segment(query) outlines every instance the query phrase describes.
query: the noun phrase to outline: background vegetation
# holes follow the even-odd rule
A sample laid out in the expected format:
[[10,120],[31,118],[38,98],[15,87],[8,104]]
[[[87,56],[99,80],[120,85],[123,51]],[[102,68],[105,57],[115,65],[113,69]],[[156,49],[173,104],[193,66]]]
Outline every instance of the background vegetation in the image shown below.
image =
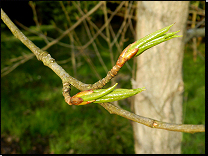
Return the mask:
[[[62,86],[61,81],[58,76],[41,62],[34,58],[17,68],[9,74],[1,78],[1,153],[76,153],[134,153],[134,143],[132,126],[130,121],[117,115],[111,115],[102,107],[97,104],[91,104],[83,106],[70,106],[65,103],[62,94]],[[192,42],[189,42],[186,46],[183,65],[183,75],[185,87],[184,98],[184,123],[193,124],[205,124],[205,60],[201,57],[197,57],[195,62],[193,61],[192,46]],[[1,22],[1,69],[11,64],[11,58],[15,58],[23,54],[31,53],[21,42],[14,37],[5,25]],[[194,153],[205,153],[205,133],[187,134],[183,132],[182,152],[187,154]],[[79,56],[77,51],[77,78],[86,83],[95,83],[98,79],[85,62],[84,58]],[[70,50],[56,44],[47,50],[52,56],[58,61],[67,59],[71,54]],[[130,71],[125,65],[117,76],[123,75],[115,80],[122,85],[119,87],[131,88],[130,79]],[[99,48],[100,53],[108,69],[112,68],[109,59],[108,48],[107,43],[99,37],[101,45]],[[103,78],[106,74],[95,55],[92,47],[88,47],[88,51],[93,62],[96,66],[96,70]],[[41,38],[23,30],[23,33],[39,47],[45,46],[45,42]],[[46,27],[43,23],[40,28],[44,32],[49,36],[57,37],[57,33],[54,29],[49,20]],[[74,75],[71,61],[64,64],[60,64],[70,75]],[[57,16],[53,16],[61,28],[64,28],[64,23],[62,17],[57,15],[60,10],[53,10]],[[205,45],[203,39],[197,48],[203,57],[205,54]],[[123,108],[130,110],[129,99],[118,101]],[[77,94],[78,90],[72,87],[71,95]],[[98,17],[103,18],[99,13],[92,17],[97,21]],[[68,38],[64,38],[62,42],[69,43]],[[80,33],[83,29],[79,27],[75,30]],[[133,42],[133,38],[125,43],[125,45]],[[76,11],[73,12],[73,8],[68,8],[76,15]],[[91,4],[86,7],[90,10]],[[32,25],[30,29],[36,29]],[[130,67],[134,62],[130,61]],[[46,17],[42,16],[44,22]],[[41,11],[40,15],[44,15]]]

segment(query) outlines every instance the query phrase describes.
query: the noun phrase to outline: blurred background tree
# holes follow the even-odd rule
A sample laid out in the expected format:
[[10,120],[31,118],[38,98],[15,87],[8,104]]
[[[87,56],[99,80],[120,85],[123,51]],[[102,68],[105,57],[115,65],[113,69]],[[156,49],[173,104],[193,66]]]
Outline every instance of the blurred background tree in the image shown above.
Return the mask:
[[[98,105],[92,104],[84,107],[69,106],[66,104],[61,93],[62,88],[60,79],[54,73],[35,58],[28,49],[13,36],[3,22],[1,24],[1,77],[2,75],[1,86],[2,95],[1,102],[1,129],[2,133],[1,140],[2,144],[1,151],[3,153],[100,153],[134,153],[133,131],[130,122],[124,118],[115,115],[111,115]],[[115,62],[122,50],[130,43],[134,42],[136,39],[135,25],[137,20],[136,14],[137,2],[106,2],[71,31],[71,33],[56,44],[46,49],[69,74],[86,83],[93,83],[106,75],[106,74]],[[94,8],[100,2],[11,2],[2,2],[2,8],[8,15],[31,41],[41,48],[47,45],[58,37],[67,29],[75,24],[84,15]],[[185,84],[184,101],[184,123],[199,124],[204,124],[204,92],[205,88],[204,77],[204,38],[196,36],[196,41],[190,40],[193,46],[191,48],[190,43],[186,44],[186,51],[184,59],[184,80]],[[204,134],[184,134],[182,144],[182,153],[205,153],[204,138]],[[197,28],[203,28],[204,24],[203,20],[205,16],[205,2],[191,2],[187,26],[188,30],[192,24]],[[132,88],[130,79],[136,75],[136,58],[127,63],[113,80],[119,83],[121,88]],[[130,111],[130,99],[124,99],[117,104]],[[76,94],[79,90],[72,88],[72,95]],[[191,55],[194,47],[198,55]],[[191,60],[195,57],[195,63]],[[176,22],[173,18],[171,23]],[[196,18],[192,15],[196,14]]]
[[[164,122],[182,124],[182,108],[184,87],[182,77],[182,67],[184,48],[184,37],[154,47],[148,50],[152,52],[147,52],[137,58],[138,65],[137,66],[137,74],[134,88],[141,86],[145,86],[152,91],[145,92],[140,95],[136,95],[133,104],[135,113],[144,116],[152,118]],[[175,31],[179,29],[181,34],[185,35],[188,12],[189,2],[148,2],[142,1],[138,3],[138,10],[137,14],[138,18],[137,25],[137,39],[141,38],[146,34],[150,34],[152,30],[156,30],[160,27],[165,27],[168,23],[175,22],[175,26],[171,30]],[[134,130],[135,150],[136,153],[181,153],[181,147],[182,133],[169,131],[150,129],[143,125],[137,123],[133,123]]]

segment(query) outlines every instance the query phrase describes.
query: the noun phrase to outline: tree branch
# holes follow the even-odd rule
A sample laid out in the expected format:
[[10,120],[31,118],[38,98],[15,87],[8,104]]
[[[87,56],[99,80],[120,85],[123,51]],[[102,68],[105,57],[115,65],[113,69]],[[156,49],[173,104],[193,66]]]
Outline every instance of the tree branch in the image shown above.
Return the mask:
[[140,116],[133,113],[125,110],[114,105],[109,103],[100,103],[100,105],[104,107],[110,114],[115,114],[123,117],[133,121],[147,126],[152,128],[163,129],[171,131],[185,132],[188,133],[205,132],[205,126],[203,125],[199,125],[181,124],[176,124],[163,122],[159,121],[149,118]]
[[[1,18],[3,21],[8,27],[14,35],[16,37],[34,53],[38,60],[41,60],[44,64],[45,65],[52,69],[62,80],[63,86],[63,94],[67,103],[69,103],[70,99],[70,97],[69,93],[72,85],[78,89],[81,90],[91,89],[92,85],[82,83],[82,82],[77,80],[69,75],[62,67],[58,65],[52,57],[46,52],[40,49],[23,34],[14,24],[5,13],[1,8]],[[175,124],[167,123],[148,118],[140,116],[125,110],[109,103],[101,103],[100,105],[102,106],[108,111],[112,114],[116,114],[124,117],[131,120],[145,125],[149,127],[174,131],[191,133],[200,132],[205,132],[205,126],[203,125],[195,125],[179,124]],[[53,44],[54,44],[59,40],[65,35],[71,31],[70,27],[66,32],[61,35]],[[117,62],[122,67],[123,65],[120,60],[122,60],[119,58]],[[123,51],[125,52],[120,55],[124,55],[125,53],[128,49],[128,47]],[[83,15],[82,21],[86,18],[87,13],[84,17]],[[115,75],[117,74],[113,73],[115,77]],[[125,59],[123,63],[125,63]]]
[[7,26],[11,31],[15,37],[16,37],[26,46],[34,53],[38,60],[41,60],[44,64],[45,65],[52,69],[61,79],[63,83],[64,83],[68,82],[79,90],[90,89],[90,85],[82,83],[82,82],[77,80],[69,75],[64,69],[55,62],[55,59],[52,58],[51,55],[44,51],[39,48],[24,35],[15,25],[9,18],[3,10],[1,8],[1,18]]
[[185,39],[185,43],[189,42],[193,37],[205,37],[205,27],[203,28],[196,28],[188,29],[187,31],[187,35]]
[[42,49],[44,50],[47,49],[51,46],[55,44],[65,36],[72,30],[77,27],[80,23],[90,15],[96,11],[99,7],[103,5],[103,2],[102,1],[100,2],[86,14],[79,19],[75,24],[68,29],[60,36],[55,40],[51,42],[46,46]]

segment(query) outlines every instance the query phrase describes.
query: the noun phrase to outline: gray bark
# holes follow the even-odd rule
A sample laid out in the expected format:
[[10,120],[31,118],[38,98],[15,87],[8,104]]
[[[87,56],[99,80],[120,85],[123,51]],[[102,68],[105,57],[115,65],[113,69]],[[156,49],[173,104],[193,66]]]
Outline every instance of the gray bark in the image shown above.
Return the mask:
[[194,37],[205,37],[205,27],[203,28],[195,28],[187,30],[186,38],[185,39],[185,43],[186,43],[192,39]]
[[[182,118],[183,86],[184,88],[182,77],[182,64],[184,48],[184,37],[173,39],[149,49],[139,56],[137,58],[137,65],[136,84],[133,85],[134,88],[143,87],[145,86],[147,90],[135,96],[135,99],[133,105],[133,109],[136,114],[147,117],[166,122],[182,124]],[[137,40],[157,30],[175,23],[168,32],[180,30],[179,35],[184,35],[187,21],[189,2],[183,1],[142,1],[138,2],[137,15],[138,19],[137,24]],[[150,128],[134,122],[133,125],[135,144],[135,153],[139,154],[144,153],[181,153],[181,145],[182,133]]]

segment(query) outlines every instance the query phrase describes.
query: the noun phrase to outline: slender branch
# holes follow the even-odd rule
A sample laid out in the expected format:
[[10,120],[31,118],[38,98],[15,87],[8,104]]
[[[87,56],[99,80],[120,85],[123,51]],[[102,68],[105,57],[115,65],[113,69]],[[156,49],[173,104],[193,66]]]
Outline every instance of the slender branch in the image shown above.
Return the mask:
[[[122,51],[120,46],[119,46],[117,38],[116,38],[115,42],[116,48],[117,48],[119,53],[121,53],[121,51]],[[110,23],[109,25],[109,29],[114,39],[116,36],[112,27]]]
[[123,1],[116,9],[113,13],[108,20],[108,21],[105,22],[105,23],[100,29],[93,37],[94,38],[91,38],[89,42],[84,45],[83,48],[85,48],[92,43],[92,42],[104,29],[110,22],[114,16],[120,9],[124,4],[126,2]]
[[[36,8],[36,6],[34,2],[30,1],[29,0],[29,4],[32,9],[34,18],[33,18],[36,25],[38,29],[41,33],[42,35],[43,33],[40,28],[40,23],[39,25],[37,14],[35,6]],[[45,35],[43,35],[44,42],[45,41],[48,45],[49,42]]]
[[[110,55],[111,65],[113,66],[115,63],[113,58],[113,54],[112,50],[111,41],[109,29],[109,24],[107,24],[106,27],[106,31],[107,41],[109,49]],[[105,24],[108,20],[107,9],[107,7],[106,3],[108,2],[105,1],[103,9],[104,17]]]
[[42,49],[45,50],[49,48],[50,47],[55,44],[65,36],[72,30],[76,28],[80,23],[90,15],[96,11],[102,4],[103,6],[103,2],[102,1],[100,2],[92,9],[86,14],[79,19],[75,24],[68,29],[60,36],[55,40],[51,42],[46,46]]
[[[123,23],[122,24],[120,27],[116,36],[111,44],[112,45],[116,44],[115,43],[115,42],[121,34],[126,25],[126,18],[129,13],[129,9],[126,9]],[[126,3],[128,3],[127,1]],[[120,42],[121,44],[121,41]]]
[[[100,55],[100,54],[96,45],[94,41],[93,40],[92,44],[96,53],[97,56],[101,64],[106,72],[107,74],[108,70],[101,56]],[[92,38],[92,34],[91,36],[90,30],[86,22],[86,20],[83,21],[83,22],[86,29],[86,31],[88,35],[89,38]],[[78,9],[81,14],[84,15],[84,13],[78,5],[76,6],[80,9]]]
[[[98,58],[98,59],[106,72],[107,74],[108,70],[101,56],[99,51],[98,50],[97,46],[93,40],[92,44],[96,54]],[[88,35],[89,38],[92,38],[92,36],[90,32],[89,28],[85,20],[83,22],[86,29],[86,31]]]
[[[93,23],[89,17],[86,18],[89,24],[98,31],[99,31],[99,28]],[[80,13],[80,14],[84,15],[84,13],[81,9],[79,5],[77,5],[73,0],[72,3],[77,9]],[[107,40],[107,38],[101,31],[99,34],[102,38],[103,36],[103,39]]]
[[[63,86],[63,94],[67,103],[70,103],[70,95],[69,93],[72,85],[81,90],[88,88],[90,89],[92,86],[81,82],[70,76],[62,67],[58,65],[52,57],[46,52],[41,50],[26,37],[14,24],[5,13],[1,8],[1,18],[3,21],[8,27],[14,35],[16,37],[34,53],[38,59],[42,61],[45,65],[52,69],[62,80]],[[116,106],[109,103],[101,103],[100,105],[102,106],[112,114],[116,114],[124,117],[131,120],[145,125],[153,128],[164,129],[172,131],[185,132],[190,133],[201,132],[205,132],[205,126],[203,125],[195,125],[179,124],[175,124],[167,123],[140,116],[133,113],[127,111],[121,108],[116,107]],[[126,54],[128,57],[126,58],[129,58],[129,51],[127,54],[128,48],[129,50],[130,44],[121,54],[116,64],[120,69],[127,60],[125,58]],[[138,50],[133,52],[134,56]],[[112,71],[116,71],[119,69],[115,69]],[[116,74],[111,71],[113,75],[115,75]]]
[[[135,20],[137,20],[136,16],[130,15],[128,15],[128,18]],[[122,17],[126,16],[122,13],[118,13],[115,15]],[[112,11],[110,10],[106,11],[110,14],[112,14]]]
[[152,128],[163,129],[171,131],[185,132],[188,133],[205,132],[205,126],[203,125],[199,125],[181,124],[176,124],[163,122],[159,121],[149,118],[140,116],[125,110],[114,105],[109,103],[100,103],[100,105],[104,107],[110,114],[115,114],[123,117],[136,122],[147,126]]
[[34,55],[32,54],[27,54],[29,55],[21,56],[21,60],[18,62],[17,62],[14,64],[10,66],[6,67],[5,68],[1,70],[1,77],[3,77],[10,73],[11,72],[19,66],[19,65],[24,63],[34,57]]
[[[73,35],[74,33],[74,29],[72,33],[69,33],[69,37],[72,45],[71,51],[72,49],[71,56],[73,71],[76,78],[77,75],[76,62],[75,53],[74,48],[75,50],[74,45],[74,39]],[[66,9],[62,1],[60,1],[60,4],[65,15],[69,25],[70,28],[71,25],[71,21]]]
[[[27,27],[21,23],[17,21],[15,21],[18,26],[19,24],[19,26],[27,31],[37,35],[42,38],[44,39],[45,37],[49,40],[52,41],[56,40],[55,39],[44,35],[44,34],[38,32]],[[70,49],[74,47],[74,48],[78,49],[82,48],[80,46],[76,46],[70,45],[59,41],[55,44],[57,44],[64,47],[69,48],[70,48]],[[60,30],[62,34],[64,31],[59,28],[59,32]]]
[[187,31],[187,35],[185,39],[185,43],[189,42],[192,38],[197,37],[205,37],[205,27],[203,28],[196,28],[188,29]]
[[42,50],[39,48],[24,35],[15,25],[9,18],[3,10],[1,8],[1,18],[3,21],[11,31],[15,37],[16,37],[26,46],[34,53],[38,60],[41,60],[44,64],[45,65],[52,69],[62,80],[63,83],[68,82],[75,87],[80,90],[84,90],[82,89],[85,88],[90,89],[90,85],[82,83],[82,82],[77,80],[69,75],[64,69],[55,62],[55,58],[54,60],[47,52]]
[[[94,64],[89,56],[89,55],[86,54],[82,48],[80,48],[81,53],[86,61],[90,66],[97,77],[99,79],[101,79],[101,77],[99,73],[98,73]],[[89,87],[91,88],[90,85]],[[89,89],[88,87],[87,89]]]

